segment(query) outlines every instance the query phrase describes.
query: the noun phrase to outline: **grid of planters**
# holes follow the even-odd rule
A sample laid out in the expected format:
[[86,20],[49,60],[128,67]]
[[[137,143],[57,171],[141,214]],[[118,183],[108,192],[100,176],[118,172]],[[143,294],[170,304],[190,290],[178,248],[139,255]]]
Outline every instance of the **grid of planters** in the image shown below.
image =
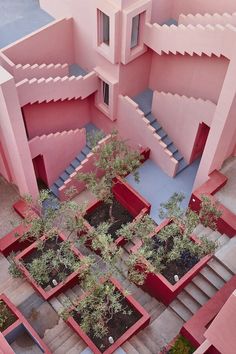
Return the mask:
[[[149,216],[150,204],[145,200],[122,179],[129,173],[133,173],[138,181],[137,169],[143,161],[139,152],[131,150],[114,132],[109,142],[94,152],[94,161],[95,171],[81,174],[77,177],[96,195],[97,201],[88,207],[72,201],[46,203],[51,197],[47,191],[41,191],[38,201],[27,200],[30,212],[26,211],[24,202],[17,205],[23,210],[22,215],[24,219],[20,237],[11,240],[15,247],[7,246],[8,250],[19,247],[20,252],[10,256],[10,274],[15,277],[24,276],[44,299],[48,300],[76,285],[81,288],[81,295],[63,304],[62,318],[87,344],[95,354],[104,353],[111,354],[129,338],[149,324],[150,316],[136,300],[122,288],[114,276],[122,276],[142,287],[165,304],[169,304],[207,262],[215,248],[213,243],[204,238],[198,240],[191,233],[199,222],[214,228],[219,214],[217,209],[208,198],[203,198],[202,207],[198,215],[190,210],[181,210],[181,203],[184,196],[176,193],[167,203],[163,204],[160,213],[165,221],[158,227]],[[126,274],[119,266],[123,245],[130,242],[134,245],[126,262],[127,268]],[[84,256],[80,250],[85,245],[91,250],[88,256]],[[103,176],[98,178],[97,170],[103,170]],[[29,246],[25,248],[20,246],[20,241]]]
[[11,302],[3,293],[0,297],[0,348],[3,352],[8,354],[15,353],[14,349],[17,349],[17,340],[24,338],[31,347],[34,353],[41,353],[50,354],[51,352],[25,318],[21,313]]

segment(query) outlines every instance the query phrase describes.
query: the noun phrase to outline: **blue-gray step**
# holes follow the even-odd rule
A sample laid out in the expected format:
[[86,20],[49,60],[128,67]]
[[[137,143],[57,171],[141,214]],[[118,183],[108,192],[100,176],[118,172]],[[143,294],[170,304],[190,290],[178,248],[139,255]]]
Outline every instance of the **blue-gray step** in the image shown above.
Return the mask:
[[184,159],[182,155],[174,144],[170,137],[168,136],[166,132],[159,123],[156,119],[154,115],[150,112],[145,116],[147,118],[150,123],[150,125],[154,128],[156,133],[160,136],[162,141],[166,144],[168,150],[172,153],[174,158],[178,161],[177,173],[176,174],[180,173],[181,171],[187,167],[187,164]]
[[146,116],[151,112],[153,96],[153,91],[150,89],[146,89],[146,90],[142,92],[133,98],[133,102],[134,101],[138,104],[140,109],[143,111],[145,116]]
[[59,189],[70,176],[76,169],[87,156],[90,153],[91,149],[87,144],[86,145],[71,163],[50,188],[51,192],[57,197],[59,196]]

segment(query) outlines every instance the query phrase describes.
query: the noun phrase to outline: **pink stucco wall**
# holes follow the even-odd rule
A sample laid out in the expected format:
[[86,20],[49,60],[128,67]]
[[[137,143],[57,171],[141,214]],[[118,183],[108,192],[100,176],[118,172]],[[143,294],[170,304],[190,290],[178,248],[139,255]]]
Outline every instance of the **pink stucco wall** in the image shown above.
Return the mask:
[[153,53],[151,73],[150,74],[150,81],[149,85],[151,89],[161,91],[175,93],[182,95],[192,96],[196,98],[208,99],[215,103],[217,102],[228,65],[228,60],[224,58],[210,57],[203,55],[200,57],[196,55],[191,56],[189,55],[164,55],[160,56],[154,53]]
[[76,100],[51,102],[47,103],[44,102],[40,104],[38,103],[31,105],[30,104],[23,107],[23,111],[28,134],[30,139],[36,136],[40,136],[44,134],[47,134],[59,132],[66,130],[81,128],[90,121],[90,112],[89,99],[85,99],[83,100],[80,99]]
[[152,1],[152,13],[151,22],[153,23],[157,23],[161,24],[172,17],[172,7],[175,0],[160,0],[156,1]]
[[[120,72],[119,85],[119,89],[122,94],[132,97],[136,95],[144,90],[148,87],[149,83],[149,79],[151,67],[152,54],[150,50],[140,57],[126,65],[121,65]],[[141,67],[142,69],[142,73],[139,73]]]
[[236,308],[236,293],[235,290],[226,302],[220,311],[207,330],[204,335],[209,342],[221,353],[234,354],[235,352],[236,341],[235,338],[236,319],[234,315]]
[[29,143],[32,159],[38,155],[43,155],[44,161],[47,177],[48,185],[51,186],[59,176],[82,149],[86,143],[86,134],[85,129],[78,130],[65,131],[62,133],[51,134],[33,138]]
[[[68,63],[74,63],[73,31],[73,19],[63,19],[58,21],[57,21],[50,24],[28,36],[18,41],[14,45],[10,45],[3,50],[3,53],[11,59],[16,64],[33,64]],[[52,45],[52,43],[56,43],[56,45]]]
[[0,140],[5,142],[4,150],[8,151],[8,156],[13,174],[12,175],[13,182],[17,185],[21,194],[31,194],[34,198],[38,193],[38,189],[29,150],[19,103],[14,81],[10,74],[0,67],[0,125],[3,138]]
[[232,13],[236,11],[236,2],[233,0],[199,0],[174,0],[173,3],[172,13],[172,17],[178,19],[179,14],[182,13],[186,14],[191,13],[191,14],[202,13],[211,13],[209,14],[217,13],[222,14],[225,12]]
[[211,102],[198,99],[189,98],[185,96],[174,95],[156,92],[155,90],[153,98],[152,111],[155,117],[157,117],[160,124],[164,129],[183,155],[186,160],[189,164],[195,140],[198,130],[199,124],[203,122],[210,127],[215,111],[216,106]]

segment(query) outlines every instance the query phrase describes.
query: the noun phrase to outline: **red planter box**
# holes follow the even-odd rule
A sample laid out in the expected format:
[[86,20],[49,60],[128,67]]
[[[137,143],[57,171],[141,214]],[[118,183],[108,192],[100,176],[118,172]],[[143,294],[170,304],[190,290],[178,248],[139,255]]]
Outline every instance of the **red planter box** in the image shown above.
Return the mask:
[[[217,170],[216,170],[209,175],[209,180],[193,192],[189,203],[189,207],[194,211],[199,212],[201,206],[202,198],[202,194],[206,195],[214,202],[218,201],[213,195],[222,188],[227,182],[228,178]],[[225,234],[230,237],[234,237],[236,233],[236,215],[227,208],[222,204],[219,204],[219,209],[222,213],[221,217],[217,220],[217,228],[220,233]]]
[[[150,213],[151,204],[148,202],[125,181],[119,177],[117,177],[116,182],[112,190],[113,194],[116,199],[134,218],[133,223],[138,218],[146,214]],[[89,214],[94,211],[97,207],[103,203],[102,201],[96,200],[90,204],[86,211],[86,214]],[[126,241],[122,235],[116,239],[115,243],[120,246],[124,245]],[[85,219],[85,224],[88,229],[92,227]],[[86,246],[90,247],[89,241]]]
[[118,281],[113,278],[109,279],[115,286],[124,296],[129,303],[136,311],[140,313],[142,317],[132,326],[113,344],[107,349],[103,352],[101,352],[88,336],[81,328],[77,322],[76,322],[72,316],[67,319],[67,323],[84,341],[92,351],[95,354],[110,354],[114,352],[118,348],[133,336],[148,325],[150,320],[150,316],[142,306],[130,295],[125,295],[124,291]]
[[1,333],[0,334],[0,354],[2,349],[4,354],[9,354],[14,353],[7,341],[6,337],[9,335],[20,326],[24,325],[23,326],[33,339],[35,343],[41,349],[42,353],[49,354],[51,354],[51,352],[39,336],[28,322],[26,319],[16,307],[4,294],[0,295],[0,300],[2,300],[8,307],[15,316],[16,317],[16,321]]
[[[208,255],[204,257],[193,267],[176,283],[173,286],[161,273],[149,273],[146,278],[143,286],[144,290],[148,292],[152,296],[161,301],[167,306],[171,303],[184,288],[187,284],[191,282],[191,281],[208,262],[212,257],[212,255]],[[171,222],[170,220],[164,220],[156,229],[154,233],[149,237],[154,237],[163,228]],[[131,252],[134,253],[142,246],[142,242],[138,242],[131,250]],[[193,234],[192,238],[193,242],[200,242]]]
[[[73,286],[77,283],[78,279],[79,270],[75,271],[68,276],[66,278],[63,282],[60,283],[56,286],[48,291],[45,291],[32,277],[27,269],[22,263],[21,261],[23,261],[25,257],[34,251],[37,247],[37,241],[36,241],[16,256],[15,259],[19,265],[20,268],[25,277],[31,284],[34,289],[46,300],[48,300],[62,292],[65,291]],[[82,258],[84,256],[74,247],[70,248],[78,258]],[[59,236],[62,241],[65,241],[67,238],[61,233],[60,232]]]

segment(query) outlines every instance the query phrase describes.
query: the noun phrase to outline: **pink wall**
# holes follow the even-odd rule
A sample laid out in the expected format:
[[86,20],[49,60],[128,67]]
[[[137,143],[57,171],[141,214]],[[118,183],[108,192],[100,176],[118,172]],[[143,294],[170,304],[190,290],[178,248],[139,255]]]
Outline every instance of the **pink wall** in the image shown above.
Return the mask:
[[51,134],[33,138],[29,143],[32,159],[38,155],[43,155],[47,178],[48,183],[50,187],[70,163],[86,144],[86,134],[85,129],[77,130],[71,131],[65,131],[62,133]]
[[157,23],[161,24],[172,17],[172,7],[175,0],[161,0],[155,1],[156,0],[152,1],[152,13],[151,22],[153,23]]
[[154,90],[175,93],[182,95],[192,96],[196,98],[208,99],[215,103],[217,103],[228,65],[228,60],[224,58],[210,57],[203,55],[200,57],[196,55],[192,56],[188,55],[164,55],[160,56],[154,53],[153,54],[149,87]]
[[181,13],[185,14],[208,13],[212,14],[217,13],[223,14],[225,12],[232,13],[236,11],[236,4],[235,0],[201,0],[174,0],[173,3],[172,13],[172,17],[178,19],[179,14]]
[[[3,50],[3,53],[11,59],[16,64],[40,64],[44,63],[48,64],[53,63],[74,63],[73,38],[73,19],[62,19],[49,25],[18,41],[14,45],[10,45]],[[51,44],[56,43],[56,46]]]
[[[120,73],[119,88],[120,92],[124,95],[129,95],[131,98],[148,87],[149,82],[149,78],[151,66],[152,54],[150,50],[140,57],[126,65],[121,64]],[[140,68],[142,69],[140,73]]]
[[[106,7],[107,2],[96,0],[83,1],[71,0],[68,2],[61,2],[59,7],[57,0],[40,0],[40,6],[54,17],[57,18],[73,16],[74,20],[73,33],[73,39],[75,54],[75,62],[88,71],[92,70],[96,66],[104,66],[108,71],[112,71],[113,75],[118,71],[118,67],[116,68],[107,60],[95,50],[96,43],[96,30],[97,26],[96,15],[96,7],[101,8],[101,4]],[[116,46],[119,46],[119,40],[117,37]]]
[[11,75],[0,66],[0,125],[3,138],[0,139],[5,143],[4,150],[8,152],[8,156],[13,173],[12,175],[13,181],[18,187],[21,194],[30,194],[34,197],[36,197],[38,193],[38,189],[35,176],[27,140],[19,103],[16,90],[15,83]]
[[210,126],[213,118],[216,106],[209,101],[190,99],[185,96],[174,95],[156,92],[154,92],[152,111],[155,117],[158,117],[158,121],[178,148],[186,160],[189,164],[199,124],[203,122],[209,126]]
[[236,310],[236,293],[235,290],[226,302],[217,315],[207,330],[204,335],[209,342],[214,345],[215,348],[221,353],[234,354],[235,352],[236,340],[235,336],[236,320],[234,314]]
[[26,125],[29,137],[31,139],[36,136],[40,136],[44,134],[47,134],[59,132],[66,130],[81,128],[90,121],[90,112],[89,99],[85,99],[83,100],[80,99],[76,100],[51,102],[47,103],[44,102],[40,104],[36,103],[32,105],[26,105],[23,109]]

